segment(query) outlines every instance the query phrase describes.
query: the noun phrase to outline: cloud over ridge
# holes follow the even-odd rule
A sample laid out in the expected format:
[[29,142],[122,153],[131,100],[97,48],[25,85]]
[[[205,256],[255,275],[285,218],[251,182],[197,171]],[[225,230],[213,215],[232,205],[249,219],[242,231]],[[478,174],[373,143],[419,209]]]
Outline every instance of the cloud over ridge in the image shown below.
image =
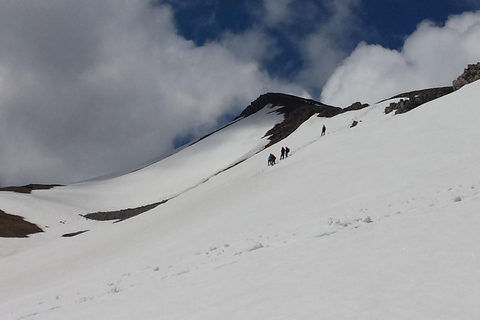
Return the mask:
[[[376,44],[375,31],[361,15],[367,4],[359,0],[292,0],[226,3],[216,0],[203,3],[193,0],[84,0],[38,0],[34,1],[4,1],[0,3],[0,170],[0,186],[34,183],[70,183],[110,173],[131,169],[171,151],[175,146],[209,132],[238,113],[261,94],[274,91],[316,98],[337,106],[346,106],[355,101],[372,102],[406,90],[450,84],[466,65],[480,60],[479,45],[479,12],[451,16],[442,26],[425,20],[405,39],[402,49],[396,50]],[[228,26],[229,17],[235,20]]]
[[348,105],[358,100],[365,102],[374,103],[380,100],[404,91],[440,86],[449,86],[454,79],[462,73],[467,64],[476,62],[480,60],[480,11],[450,16],[444,26],[439,26],[430,21],[424,21],[419,24],[415,32],[407,37],[401,50],[392,50],[378,45],[361,42],[357,47],[342,63],[335,71],[323,89],[321,96],[322,102],[343,106]]
[[216,43],[210,43],[200,47],[178,35],[169,6],[150,6],[147,1],[65,1],[53,0],[29,2],[7,2],[0,5],[0,132],[3,138],[0,143],[0,185],[40,182],[71,182],[119,170],[158,156],[162,153],[172,149],[174,138],[188,131],[195,137],[216,126],[216,121],[227,112],[237,112],[264,91],[275,89],[301,93],[297,87],[280,83],[261,71],[254,61],[240,61],[226,48]]

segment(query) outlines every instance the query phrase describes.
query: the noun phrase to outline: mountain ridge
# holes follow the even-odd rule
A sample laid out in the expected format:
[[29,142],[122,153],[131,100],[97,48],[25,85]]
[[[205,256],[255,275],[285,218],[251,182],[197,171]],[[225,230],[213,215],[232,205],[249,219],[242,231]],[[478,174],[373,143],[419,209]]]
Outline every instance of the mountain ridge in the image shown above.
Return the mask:
[[265,147],[271,146],[286,138],[298,128],[303,123],[316,113],[318,117],[330,118],[348,111],[359,110],[368,106],[368,104],[363,104],[356,102],[346,108],[337,107],[321,103],[312,99],[308,99],[288,94],[269,92],[260,96],[244,109],[240,115],[235,118],[235,120],[247,117],[268,106],[272,108],[277,107],[274,112],[284,116],[284,120],[273,127],[265,135],[270,141]]
[[[356,102],[346,108],[341,108],[325,104],[314,100],[283,93],[268,92],[268,93],[261,95],[248,106],[230,123],[208,134],[188,146],[191,146],[216,133],[223,130],[241,120],[249,117],[266,108],[273,109],[268,113],[274,113],[283,116],[283,120],[278,122],[270,129],[262,136],[270,141],[262,147],[254,152],[257,153],[285,139],[307,120],[315,114],[319,117],[326,118],[331,118],[347,112],[360,110],[369,106],[369,105]],[[397,109],[396,114],[407,112],[426,102],[437,99],[454,91],[452,87],[441,87],[411,91],[399,94],[392,97],[390,99],[409,98],[405,103],[403,99],[398,102],[394,102],[385,108],[385,114]],[[82,215],[97,220],[105,220],[107,216],[115,220],[117,216],[127,217],[136,216],[139,212],[145,212],[144,208],[154,208],[153,204],[161,203],[159,202],[150,202],[133,208],[129,207],[111,211],[99,211]],[[17,186],[0,188],[0,191],[9,191],[21,193],[30,193],[34,190],[45,190],[61,186],[55,185],[30,184],[18,187]],[[214,174],[215,175],[230,169],[248,159],[244,158],[236,161]],[[31,223],[24,220],[15,220],[19,225],[23,224],[27,225]],[[10,217],[9,213],[4,213],[0,218]],[[160,200],[162,203],[169,198]],[[135,172],[143,168],[132,171]],[[22,237],[26,235],[21,234]]]

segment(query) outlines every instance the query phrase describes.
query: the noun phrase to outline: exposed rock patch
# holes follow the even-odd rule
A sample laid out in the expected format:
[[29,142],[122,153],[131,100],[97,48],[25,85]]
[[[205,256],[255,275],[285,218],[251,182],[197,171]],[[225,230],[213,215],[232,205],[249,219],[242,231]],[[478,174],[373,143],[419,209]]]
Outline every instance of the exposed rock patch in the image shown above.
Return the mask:
[[395,114],[400,114],[405,113],[425,103],[436,99],[453,92],[453,87],[441,87],[439,88],[435,88],[413,91],[400,94],[395,96],[389,99],[401,98],[405,98],[396,103],[392,103],[387,107],[385,109],[385,113],[387,114],[395,110]]
[[272,107],[280,107],[274,111],[284,116],[284,121],[277,124],[264,135],[269,138],[269,142],[266,147],[270,146],[284,139],[292,133],[305,121],[315,114],[321,117],[329,118],[348,111],[357,110],[367,107],[368,105],[357,102],[344,109],[337,107],[327,105],[310,99],[306,99],[290,95],[279,93],[267,93],[262,95],[248,106],[237,118],[246,117],[259,111],[268,105]]
[[12,215],[0,210],[0,237],[17,238],[24,238],[31,234],[42,232],[44,231],[36,225],[27,221],[25,221],[23,217]]
[[360,110],[369,106],[369,104],[363,104],[360,102],[356,102],[346,108],[342,109],[342,113],[345,112],[351,111]]
[[80,231],[71,233],[63,234],[62,237],[73,237],[86,232],[90,230],[82,230],[84,231]]
[[27,193],[25,194],[31,193],[32,190],[47,190],[55,187],[62,186],[60,185],[54,184],[50,185],[42,184],[27,184],[29,185],[19,186],[12,186],[0,188],[0,191],[8,191],[20,193]]
[[[280,106],[285,107],[281,109],[291,110],[293,108],[298,109],[296,108],[314,109],[322,115],[319,116],[331,117],[339,113],[342,109],[337,107],[329,106],[316,101],[295,96],[281,93],[267,93],[262,95],[250,104],[236,119],[249,116],[259,111],[269,104],[273,107]],[[314,114],[315,112],[311,113]]]
[[463,86],[467,84],[471,83],[480,79],[480,62],[476,63],[478,64],[469,64],[464,70],[463,74],[459,76],[456,80],[453,81],[453,86],[454,90],[458,90],[459,89]]
[[85,215],[80,215],[88,219],[100,221],[118,220],[114,222],[119,222],[138,215],[150,210],[168,201],[169,200],[163,200],[165,201],[158,202],[151,204],[135,208],[131,208],[115,211],[101,212],[89,213]]

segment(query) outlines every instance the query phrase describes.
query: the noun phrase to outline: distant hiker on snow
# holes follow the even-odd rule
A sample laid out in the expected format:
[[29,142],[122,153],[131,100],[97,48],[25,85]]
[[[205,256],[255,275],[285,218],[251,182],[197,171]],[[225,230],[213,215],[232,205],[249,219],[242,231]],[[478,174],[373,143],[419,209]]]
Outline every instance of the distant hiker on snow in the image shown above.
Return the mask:
[[286,150],[283,146],[281,149],[281,153],[280,160],[285,158],[285,152]]
[[270,154],[268,158],[268,163],[269,167],[271,165],[272,167],[275,163],[276,157],[272,154]]
[[324,124],[322,128],[321,136],[324,136],[326,132],[326,128]]
[[288,157],[288,154],[290,150],[288,147],[285,147],[285,157]]

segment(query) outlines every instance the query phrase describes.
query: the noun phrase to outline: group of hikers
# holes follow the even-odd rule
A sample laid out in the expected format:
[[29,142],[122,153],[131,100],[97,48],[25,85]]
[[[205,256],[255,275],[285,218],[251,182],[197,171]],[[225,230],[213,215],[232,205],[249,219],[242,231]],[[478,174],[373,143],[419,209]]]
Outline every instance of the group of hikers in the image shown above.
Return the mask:
[[[281,150],[280,160],[285,158],[288,157],[290,150],[288,147],[282,147]],[[271,152],[268,158],[268,166],[273,166],[276,162],[276,157]],[[324,136],[326,133],[326,127],[327,126],[323,125],[321,133],[321,136]]]
[[[288,157],[288,152],[289,154],[290,150],[288,147],[282,147],[281,149],[281,153],[280,160],[285,158]],[[276,159],[276,157],[271,153],[268,158],[268,163],[269,167],[271,165],[272,167],[275,163]]]

